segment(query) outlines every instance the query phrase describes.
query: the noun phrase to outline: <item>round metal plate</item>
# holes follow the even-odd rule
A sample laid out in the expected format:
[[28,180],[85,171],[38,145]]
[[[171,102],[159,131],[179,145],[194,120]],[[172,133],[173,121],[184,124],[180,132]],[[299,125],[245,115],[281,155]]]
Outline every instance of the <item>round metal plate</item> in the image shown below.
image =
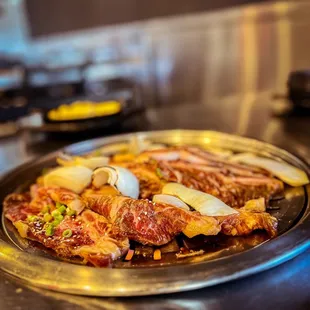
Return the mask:
[[[310,186],[297,188],[288,188],[285,193],[285,199],[278,202],[281,206],[274,214],[279,220],[279,235],[275,238],[250,249],[232,252],[212,257],[198,257],[173,265],[164,264],[139,268],[129,268],[123,265],[117,266],[122,268],[103,269],[76,265],[60,261],[37,249],[31,251],[19,240],[14,238],[10,231],[4,231],[9,228],[3,220],[0,233],[0,269],[32,285],[58,291],[76,294],[99,296],[132,296],[158,294],[189,290],[213,285],[236,279],[271,268],[294,257],[310,246],[309,234],[310,230],[310,209],[308,199]],[[259,141],[211,131],[200,131],[174,130],[170,131],[147,132],[134,134],[141,137],[157,142],[176,145],[176,144],[205,145],[224,148],[238,152],[242,151],[253,152],[264,156],[275,157],[285,161],[304,170],[309,174],[309,167],[295,156],[274,146]],[[0,183],[0,196],[1,202],[8,193],[25,188],[39,175],[44,167],[55,165],[55,158],[59,152],[55,152],[19,167],[3,177]],[[64,151],[73,154],[79,154],[89,152],[103,145],[129,141],[134,133],[112,137],[95,139],[75,144],[65,148]]]

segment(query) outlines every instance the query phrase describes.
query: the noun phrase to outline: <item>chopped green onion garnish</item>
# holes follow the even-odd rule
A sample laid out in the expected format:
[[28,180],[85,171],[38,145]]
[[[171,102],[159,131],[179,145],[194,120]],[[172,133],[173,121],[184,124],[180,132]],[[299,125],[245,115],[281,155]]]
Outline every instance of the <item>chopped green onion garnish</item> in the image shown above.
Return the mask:
[[43,220],[46,222],[50,222],[53,218],[49,213],[45,213],[43,217]]
[[54,233],[54,228],[53,224],[47,224],[45,230],[46,237],[47,236],[52,236]]
[[163,174],[160,168],[156,168],[156,172],[159,177],[162,178],[163,176]]
[[72,236],[72,233],[71,229],[65,229],[67,230],[63,231],[62,236],[66,238],[68,238]]
[[64,214],[66,210],[66,206],[64,205],[62,205],[62,206],[58,208],[58,211],[62,214]]
[[55,218],[54,216],[54,220],[53,223],[52,221],[53,225],[57,226],[58,225],[62,222],[63,218],[63,216],[61,215],[60,215]]
[[55,227],[57,227],[60,223],[62,221],[55,220],[50,223]]
[[53,211],[52,210],[51,215],[54,217],[56,217],[62,214],[60,212],[58,209]]
[[64,217],[64,216],[60,214],[61,215],[54,216],[54,219],[57,220],[62,221]]
[[72,216],[76,215],[76,211],[69,208],[67,208],[66,213],[68,216]]
[[34,215],[29,215],[28,214],[27,219],[29,222],[34,222],[38,220],[38,217]]
[[62,206],[63,205],[59,202],[56,202],[56,208],[58,208]]

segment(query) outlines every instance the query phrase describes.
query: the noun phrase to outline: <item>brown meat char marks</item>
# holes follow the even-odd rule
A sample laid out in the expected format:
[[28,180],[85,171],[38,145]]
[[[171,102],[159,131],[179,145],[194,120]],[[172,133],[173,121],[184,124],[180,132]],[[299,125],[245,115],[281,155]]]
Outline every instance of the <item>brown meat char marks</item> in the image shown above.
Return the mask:
[[[37,203],[31,204],[29,194],[12,194],[7,197],[4,202],[4,211],[7,218],[12,221],[14,226],[20,222],[27,227],[27,238],[41,243],[48,248],[52,249],[60,256],[65,258],[82,257],[84,261],[100,267],[108,265],[114,260],[126,253],[129,248],[129,240],[116,229],[114,229],[108,221],[102,216],[90,210],[84,210],[81,214],[74,217],[65,216],[63,221],[56,227],[52,236],[47,236],[44,228],[43,215],[39,213],[42,209],[43,205],[39,209]],[[70,229],[73,234],[69,237],[63,237],[63,231]],[[27,220],[28,215],[36,215],[39,220],[33,221]],[[42,190],[41,195],[44,195]]]

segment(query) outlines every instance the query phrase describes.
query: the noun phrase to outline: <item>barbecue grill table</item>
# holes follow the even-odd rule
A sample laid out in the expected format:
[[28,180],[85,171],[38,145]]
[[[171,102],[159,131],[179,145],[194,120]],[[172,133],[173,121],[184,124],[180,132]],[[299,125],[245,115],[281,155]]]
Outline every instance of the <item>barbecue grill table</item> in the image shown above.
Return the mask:
[[[308,249],[297,257],[279,266],[264,272],[245,278],[212,287],[181,293],[144,297],[118,298],[101,298],[76,296],[48,291],[28,286],[1,272],[0,277],[0,309],[108,309],[254,309],[310,309],[310,250]],[[249,90],[240,90],[237,95],[228,97],[221,94],[215,98],[207,98],[202,95],[199,100],[184,102],[171,106],[163,105],[147,109],[145,118],[138,117],[136,130],[153,130],[181,128],[186,129],[194,129],[215,130],[242,135],[259,139],[276,145],[294,153],[303,158],[310,164],[310,118],[306,112],[300,113],[287,112],[280,116],[275,116],[287,106],[285,99],[274,99],[274,87],[260,91],[248,84]],[[40,133],[31,134],[22,132],[17,136],[0,139],[0,172],[4,172],[35,156],[39,156],[76,141],[77,138],[57,140]],[[292,47],[290,69],[295,69],[299,66],[310,66],[310,56],[305,57],[304,49],[310,46],[310,41],[305,41],[301,33],[296,32],[295,43],[299,48]],[[297,16],[307,16],[310,12],[310,6],[301,7],[297,2],[291,17],[286,22],[294,29],[294,25],[302,25],[310,29],[310,21],[304,18],[300,21]],[[271,9],[272,3],[255,9],[258,15],[261,10]],[[271,27],[276,22],[271,19],[266,22]],[[282,48],[278,48],[273,56],[280,52]],[[275,37],[284,35],[281,31]],[[282,4],[282,12],[286,5]],[[226,10],[221,14],[227,14]],[[304,63],[299,62],[302,58]],[[207,78],[204,83],[208,82]]]

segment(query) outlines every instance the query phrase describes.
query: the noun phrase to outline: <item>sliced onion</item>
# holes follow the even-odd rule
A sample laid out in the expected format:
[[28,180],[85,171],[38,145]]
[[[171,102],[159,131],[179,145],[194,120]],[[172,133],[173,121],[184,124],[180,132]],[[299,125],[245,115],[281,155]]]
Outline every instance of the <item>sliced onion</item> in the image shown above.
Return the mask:
[[118,178],[118,176],[116,170],[113,168],[108,166],[106,167],[100,168],[95,170],[93,174],[93,179],[92,183],[96,188],[100,188],[102,186],[106,184],[110,184],[110,185],[114,186]]
[[147,151],[142,154],[141,154],[140,158],[145,157],[146,159],[151,158],[155,159],[156,160],[170,161],[174,161],[179,160],[181,156],[179,151],[164,151],[166,150],[160,151],[157,150],[149,152]]
[[212,154],[213,154],[224,159],[226,159],[232,156],[233,154],[233,152],[229,150],[216,147],[210,146],[204,146],[204,149]]
[[119,153],[124,153],[129,151],[129,144],[127,143],[117,143],[113,144],[105,145],[94,151],[94,153],[99,154],[105,156],[110,156]]
[[137,155],[143,151],[147,149],[148,145],[148,144],[144,138],[140,136],[134,136],[130,139],[129,144],[129,149],[130,153]]
[[163,203],[175,206],[186,210],[189,211],[190,209],[187,204],[186,204],[181,200],[178,198],[177,197],[165,194],[158,194],[153,196],[153,202],[158,203]]
[[129,152],[134,154],[137,155],[144,151],[153,150],[163,149],[167,147],[166,146],[162,144],[153,143],[143,137],[139,136],[134,136],[130,139],[129,144]]
[[154,150],[146,151],[140,155],[140,159],[143,158],[143,159],[152,158],[156,160],[172,161],[181,160],[197,164],[205,164],[206,160],[185,150],[170,150],[160,149],[156,149]]
[[96,150],[94,153],[99,154],[105,156],[109,156],[117,154],[136,154],[136,155],[146,150],[164,149],[166,146],[162,144],[153,143],[150,141],[145,139],[145,138],[137,136],[132,137],[129,142],[116,143],[114,144],[106,145]]
[[191,153],[185,150],[181,150],[180,153],[181,159],[188,162],[196,164],[205,164],[208,162],[203,158],[201,157]]
[[162,150],[167,148],[166,145],[158,143],[150,143],[148,147],[147,146],[146,151],[160,150],[160,149]]
[[223,216],[231,214],[238,213],[237,211],[232,208],[228,206],[223,202],[217,198],[211,195],[204,193],[200,191],[188,188],[180,184],[176,183],[168,183],[162,188],[162,193],[165,194],[176,196],[199,212],[204,215],[211,216]]
[[100,156],[95,156],[86,158],[77,156],[72,156],[64,154],[61,155],[61,156],[57,158],[57,163],[62,166],[83,166],[93,170],[97,168],[102,167],[108,164],[109,160],[109,158],[108,157]]
[[92,170],[86,167],[82,166],[70,166],[64,167],[57,168],[46,174],[43,181],[45,186],[55,186],[64,188],[72,191],[78,194],[82,192],[91,182],[92,174]]
[[309,180],[307,174],[302,170],[283,162],[278,161],[266,158],[256,156],[250,153],[243,153],[241,154],[235,155],[230,158],[231,161],[238,162],[262,168],[270,172],[284,182],[292,186],[300,186],[308,184]]
[[77,198],[67,203],[68,208],[76,212],[76,214],[80,214],[84,209],[85,206],[83,202],[78,198]]
[[135,175],[131,173],[128,169],[122,167],[114,166],[108,166],[96,169],[93,173],[93,179],[92,183],[96,188],[100,188],[102,185],[109,184],[116,187],[117,189],[122,195],[134,198],[138,198],[139,194],[139,184],[138,180]]

